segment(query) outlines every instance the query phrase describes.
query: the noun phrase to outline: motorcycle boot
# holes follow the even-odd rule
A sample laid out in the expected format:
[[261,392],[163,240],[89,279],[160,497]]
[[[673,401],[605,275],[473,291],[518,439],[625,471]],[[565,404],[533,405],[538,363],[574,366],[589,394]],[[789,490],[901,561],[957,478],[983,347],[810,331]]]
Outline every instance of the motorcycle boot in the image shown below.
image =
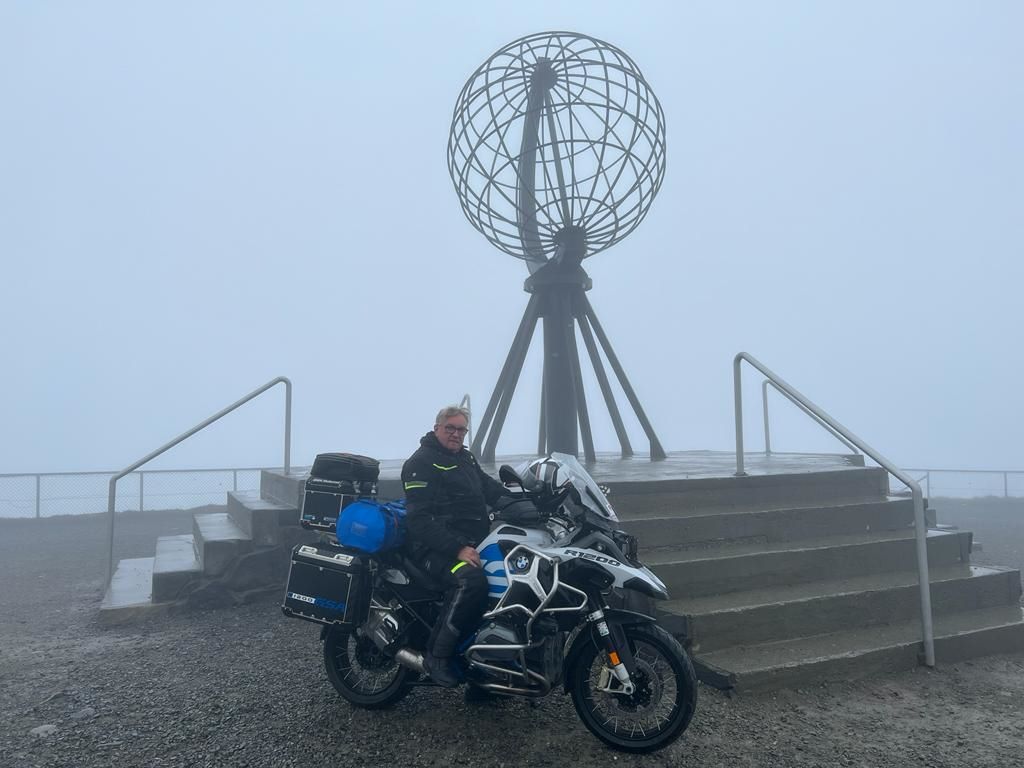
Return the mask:
[[445,580],[448,585],[441,610],[432,630],[424,660],[425,669],[433,681],[444,687],[453,687],[463,682],[454,665],[454,657],[460,641],[472,631],[478,623],[486,605],[488,584],[482,569],[460,561],[447,572]]
[[424,668],[431,679],[440,686],[448,688],[455,687],[462,681],[455,668],[452,657],[437,657],[428,651],[424,657]]

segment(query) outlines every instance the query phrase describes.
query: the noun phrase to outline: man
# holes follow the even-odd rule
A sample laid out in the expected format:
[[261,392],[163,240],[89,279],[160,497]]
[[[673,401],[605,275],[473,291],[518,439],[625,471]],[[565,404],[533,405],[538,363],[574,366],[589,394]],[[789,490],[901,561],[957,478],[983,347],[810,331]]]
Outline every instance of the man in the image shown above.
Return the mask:
[[483,472],[472,454],[463,445],[468,428],[468,410],[450,405],[438,412],[433,429],[420,439],[420,447],[404,464],[401,475],[407,502],[407,538],[413,553],[430,575],[445,586],[445,599],[438,619],[433,627],[424,661],[427,672],[436,683],[446,687],[458,685],[459,678],[453,665],[453,658],[458,645],[478,623],[486,605],[489,586],[476,547],[490,531],[487,507],[506,492],[504,486]]

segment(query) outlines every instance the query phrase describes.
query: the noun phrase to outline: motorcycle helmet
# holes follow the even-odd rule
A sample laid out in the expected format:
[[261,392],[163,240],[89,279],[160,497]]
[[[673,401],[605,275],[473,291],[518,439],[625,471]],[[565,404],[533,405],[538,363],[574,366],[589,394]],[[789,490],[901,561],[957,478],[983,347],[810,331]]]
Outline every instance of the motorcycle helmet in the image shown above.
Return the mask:
[[571,480],[567,477],[560,477],[560,465],[558,461],[549,457],[537,459],[530,463],[529,470],[543,490],[552,494],[557,494]]

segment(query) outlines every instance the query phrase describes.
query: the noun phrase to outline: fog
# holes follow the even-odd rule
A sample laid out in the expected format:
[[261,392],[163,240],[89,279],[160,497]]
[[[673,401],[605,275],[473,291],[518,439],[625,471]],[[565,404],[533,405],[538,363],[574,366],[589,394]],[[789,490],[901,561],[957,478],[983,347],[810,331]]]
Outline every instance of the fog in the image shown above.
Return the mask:
[[[668,143],[666,180],[645,221],[624,241],[584,263],[595,284],[589,296],[666,450],[733,448],[731,360],[742,349],[756,356],[882,452],[904,466],[1024,469],[1021,338],[1024,232],[1024,6],[1018,3],[559,3],[523,1],[509,4],[8,2],[0,5],[0,315],[2,346],[0,472],[108,470],[125,466],[276,375],[294,381],[293,464],[308,464],[318,451],[349,450],[389,459],[408,456],[439,406],[469,393],[478,415],[487,402],[526,303],[524,263],[496,250],[465,220],[448,174],[445,153],[453,105],[466,79],[494,50],[527,33],[564,28],[607,40],[634,58],[665,109]],[[155,467],[270,466],[281,462],[283,394],[279,387],[164,456]],[[535,449],[540,388],[538,333],[498,448],[501,454]],[[842,450],[778,397],[773,402],[772,446],[780,450]],[[597,447],[616,450],[614,433],[585,363]],[[759,378],[747,369],[748,449],[760,448]],[[633,445],[646,445],[634,421]]]

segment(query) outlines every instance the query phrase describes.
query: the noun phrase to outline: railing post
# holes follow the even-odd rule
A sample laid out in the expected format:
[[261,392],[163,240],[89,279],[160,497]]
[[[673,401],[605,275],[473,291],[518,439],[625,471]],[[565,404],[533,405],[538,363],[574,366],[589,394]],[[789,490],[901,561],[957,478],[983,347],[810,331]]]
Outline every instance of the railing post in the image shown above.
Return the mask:
[[119,475],[114,475],[109,482],[108,501],[108,561],[107,578],[106,582],[108,586],[111,584],[114,571],[114,522],[116,491],[116,485]]
[[930,470],[926,472],[925,478],[926,484],[926,488],[927,496],[931,499],[930,480]]
[[765,456],[771,456],[771,450],[768,405],[768,388],[769,380],[765,379],[762,383],[762,394],[763,412],[764,430]]
[[36,481],[35,484],[36,488],[35,505],[35,516],[38,520],[41,516],[41,476],[37,473],[35,477]]
[[733,364],[734,380],[734,399],[736,446],[736,476],[746,476],[744,469],[742,407],[741,365],[743,353],[739,353],[735,356]]
[[237,469],[233,469],[233,491],[237,492],[238,488],[237,475]]
[[919,592],[922,634],[926,667],[935,667],[934,636],[930,592],[930,585],[927,556],[926,521],[924,503],[919,485],[915,484],[911,486],[915,519],[915,544],[919,585]]
[[286,387],[285,425],[284,466],[284,475],[290,474],[290,454],[291,432],[292,396],[292,383],[289,379],[282,377]]
[[470,446],[472,442],[472,412],[471,401],[469,393],[465,393],[460,402],[460,406],[466,409],[469,413],[469,418],[467,421],[468,430],[465,439],[465,443]]
[[1008,472],[1004,471],[1003,473],[1004,483],[1004,498],[1009,498],[1008,489]]
[[139,474],[139,510],[141,514],[144,510],[144,472],[140,471]]

